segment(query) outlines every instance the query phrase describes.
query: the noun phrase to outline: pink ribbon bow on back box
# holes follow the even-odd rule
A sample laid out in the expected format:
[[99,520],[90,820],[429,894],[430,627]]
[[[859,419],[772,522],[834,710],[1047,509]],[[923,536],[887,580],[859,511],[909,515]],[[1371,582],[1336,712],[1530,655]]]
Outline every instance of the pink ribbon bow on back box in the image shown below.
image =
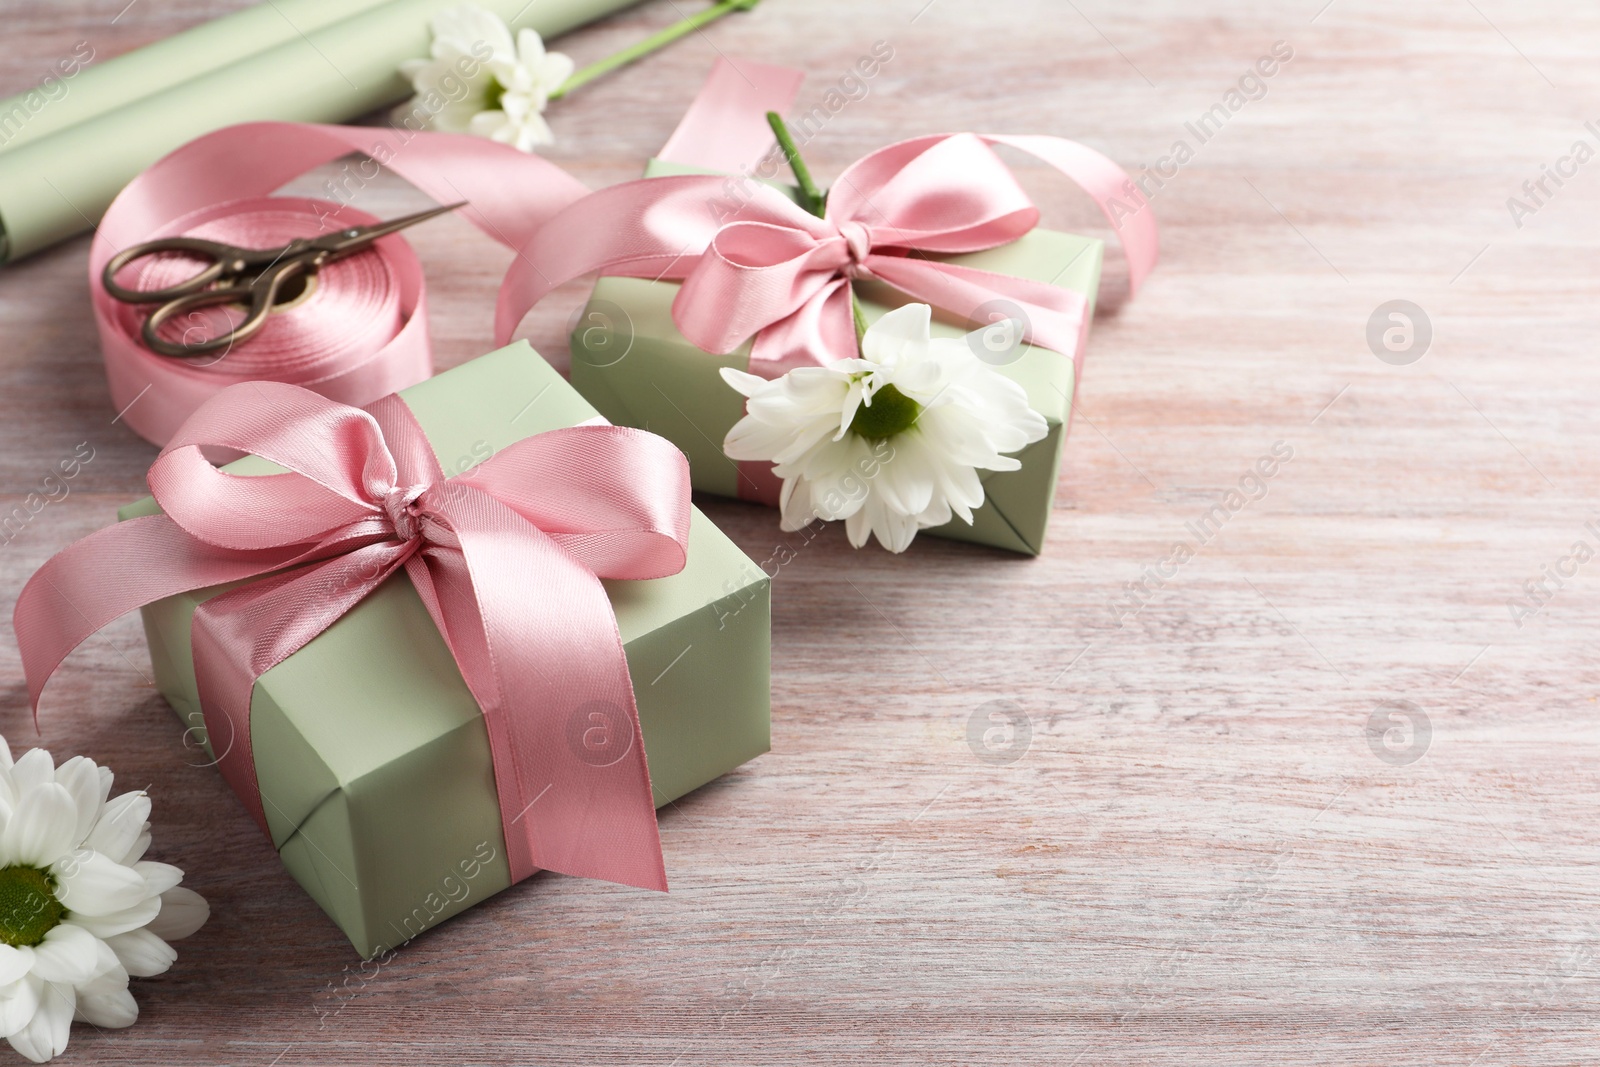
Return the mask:
[[[677,573],[684,566],[691,510],[687,461],[677,449],[651,433],[606,425],[577,426],[528,437],[462,474],[447,478],[409,408],[397,394],[381,398],[364,410],[339,404],[298,386],[261,382],[228,387],[201,406],[156,459],[147,481],[164,514],[131,519],[81,539],[48,561],[25,585],[15,609],[14,624],[36,713],[43,685],[67,654],[96,630],[128,611],[180,592],[266,576],[206,601],[195,611],[192,632],[196,675],[208,736],[221,740],[221,772],[265,831],[266,822],[250,744],[250,701],[255,679],[309,642],[400,569],[405,571],[433,618],[485,716],[512,879],[521,880],[540,868],[664,890],[666,881],[634,695],[621,640],[601,578],[647,579]],[[603,767],[578,758],[564,741],[566,731],[593,706],[622,714],[634,740],[624,757]],[[211,467],[201,449],[214,447],[253,454],[287,469],[285,473],[246,477]],[[521,817],[539,799],[538,818]]]
[[[749,371],[772,379],[802,365],[822,365],[854,355],[856,342],[848,288],[851,279],[881,280],[913,298],[972,321],[995,300],[1015,304],[1023,311],[1025,340],[1081,361],[1088,306],[1081,295],[1052,285],[926,258],[989,249],[1018,240],[1038,224],[1039,212],[991,145],[1007,145],[1037,157],[1087,190],[1111,223],[1127,257],[1130,292],[1135,292],[1157,261],[1159,241],[1153,211],[1123,170],[1105,156],[1081,144],[1053,136],[956,133],[913,138],[875,151],[847,168],[834,183],[820,219],[769,186],[746,179],[733,197],[725,176],[671,176],[630,181],[593,193],[560,211],[534,235],[506,276],[497,306],[496,337],[504,344],[528,310],[557,286],[588,273],[682,281],[673,309],[674,322],[687,341],[708,352],[728,354],[753,337]],[[798,84],[797,72],[751,64],[735,67],[721,60],[671,142],[677,161],[738,159],[734,137],[750,142],[762,111],[784,109]],[[757,153],[773,144],[768,132]]]

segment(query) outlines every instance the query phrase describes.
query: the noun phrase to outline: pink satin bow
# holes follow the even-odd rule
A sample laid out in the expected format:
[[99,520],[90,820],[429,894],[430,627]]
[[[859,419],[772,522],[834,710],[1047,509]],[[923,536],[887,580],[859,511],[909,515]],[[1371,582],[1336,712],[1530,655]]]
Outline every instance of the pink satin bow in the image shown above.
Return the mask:
[[[644,579],[676,573],[684,566],[690,514],[688,463],[677,449],[649,432],[595,424],[551,431],[522,440],[459,476],[446,477],[405,401],[392,394],[362,410],[333,402],[300,387],[264,382],[229,387],[202,405],[155,461],[147,480],[164,514],[125,521],[74,543],[45,564],[23,589],[13,617],[35,710],[47,679],[67,654],[94,631],[129,610],[178,592],[269,575],[206,601],[195,613],[192,634],[199,695],[222,772],[264,829],[267,823],[250,747],[249,710],[254,680],[310,641],[397,571],[404,570],[439,628],[486,719],[511,873],[517,881],[539,868],[664,890],[666,882],[635,701],[620,636],[601,578]],[[287,473],[242,477],[213,468],[202,456],[204,446],[249,452],[287,468]],[[624,738],[596,759],[573,743],[595,721]]]
[[682,280],[672,317],[685,338],[701,349],[725,355],[754,336],[749,370],[773,378],[796,366],[824,364],[855,354],[854,330],[847,288],[851,279],[877,279],[923,302],[973,321],[989,302],[1002,301],[1021,306],[1027,340],[1078,359],[1088,310],[1082,295],[1050,284],[947,263],[926,256],[980,251],[1015,241],[1037,225],[1039,213],[991,145],[1006,144],[1040,158],[1087,189],[1112,223],[1127,254],[1130,290],[1136,290],[1158,259],[1158,239],[1153,214],[1119,167],[1092,149],[1058,137],[955,134],[918,137],[876,151],[849,167],[831,188],[824,217],[813,216],[770,187],[752,183],[732,202],[726,177],[679,176],[638,180],[595,192],[561,211],[527,243],[502,285],[495,331],[503,344],[527,310],[560,284],[588,273]]

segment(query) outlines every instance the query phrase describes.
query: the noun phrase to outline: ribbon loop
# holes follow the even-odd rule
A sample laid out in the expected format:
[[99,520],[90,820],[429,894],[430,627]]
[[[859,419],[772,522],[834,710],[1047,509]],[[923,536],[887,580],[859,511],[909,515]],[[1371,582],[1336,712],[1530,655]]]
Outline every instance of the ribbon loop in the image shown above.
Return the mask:
[[674,320],[688,341],[705,350],[725,355],[777,320],[793,314],[817,297],[835,276],[850,267],[852,261],[846,237],[822,220],[815,220],[815,229],[824,231],[822,237],[804,227],[776,222],[741,220],[721,228],[696,266],[684,280],[673,306]]
[[588,426],[545,432],[491,458],[465,474],[460,481],[482,489],[536,527],[602,578],[643,579],[667,576],[683,569],[691,510],[687,495],[661,493],[656,486],[677,484],[684,476],[686,460],[678,449],[657,436],[614,426]]
[[[289,470],[356,504],[368,504],[397,480],[397,472],[378,422],[366,411],[334,401],[299,386],[265,381],[228,386],[202,404],[166,444],[147,478],[165,511],[164,491],[179,490],[191,485],[200,469],[191,464],[184,477],[168,478],[169,457],[185,453],[200,457],[207,448],[252,454]],[[259,497],[254,482],[217,470],[217,477],[242,486],[246,498]],[[218,494],[224,491],[208,484],[202,495]]]
[[978,134],[960,133],[920,137],[892,145],[870,154],[847,168],[829,191],[827,217],[843,223],[855,220],[869,225],[877,249],[903,248],[932,253],[958,253],[982,250],[1015,240],[1036,226],[1040,214],[1009,168]]

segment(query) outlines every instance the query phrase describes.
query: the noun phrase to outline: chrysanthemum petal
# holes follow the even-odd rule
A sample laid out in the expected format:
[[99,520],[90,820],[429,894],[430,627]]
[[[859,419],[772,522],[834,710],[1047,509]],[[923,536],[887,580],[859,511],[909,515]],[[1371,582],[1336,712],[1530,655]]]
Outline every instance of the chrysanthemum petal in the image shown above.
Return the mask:
[[106,802],[97,819],[83,842],[84,846],[105,854],[117,862],[132,866],[127,856],[134,844],[147,827],[151,806],[150,798],[141,790],[123,794]]
[[[47,780],[26,789],[4,831],[4,850],[10,862],[42,867],[50,865],[75,846],[73,837],[77,823],[76,804],[68,790],[52,780]],[[38,749],[29,751],[16,765],[20,768]]]
[[509,89],[502,97],[499,106],[511,124],[518,125],[523,122],[532,105],[532,101],[526,93]]
[[548,92],[552,92],[566,82],[575,71],[575,64],[571,56],[557,52],[544,55],[538,64],[532,65],[541,86]]
[[748,398],[767,384],[767,380],[752,374],[729,367],[723,367],[719,372],[724,381],[736,391]]
[[827,435],[828,426],[814,427],[810,440],[806,440],[806,428],[779,424],[748,416],[736,423],[728,432],[724,441],[724,451],[730,458],[740,461],[776,461],[797,446],[802,450],[810,447]]
[[524,121],[523,127],[532,145],[547,145],[555,143],[555,139],[553,131],[541,114],[530,114]]
[[[33,1017],[38,1008],[43,982],[36,977],[28,976],[0,988],[0,1033],[9,1036],[23,1029]],[[30,966],[32,962],[32,949],[25,949]]]
[[485,77],[479,82],[469,85],[466,94],[459,100],[449,100],[432,115],[430,122],[432,128],[444,132],[471,133],[471,123],[475,116],[481,112],[488,95],[490,78]]
[[919,527],[916,516],[898,513],[886,507],[877,498],[868,501],[873,532],[881,545],[892,553],[904,552],[911,544]]
[[76,756],[60,765],[55,772],[55,781],[71,794],[77,814],[77,821],[73,830],[71,847],[75,847],[83,841],[95,823],[105,801],[105,794],[102,789],[102,779],[94,762],[82,756]]
[[159,895],[176,886],[182,881],[184,872],[175,866],[155,861],[141,861],[132,866],[145,880],[147,894]]
[[94,1026],[107,1029],[124,1028],[133,1024],[138,1018],[138,1005],[125,985],[120,990],[95,994],[80,991],[77,1000],[77,1018]]
[[855,548],[860,548],[865,545],[871,536],[871,527],[868,517],[868,513],[864,510],[859,510],[846,518],[846,529],[849,542]]
[[499,139],[499,135],[510,126],[505,112],[499,109],[477,112],[470,120],[467,131],[474,135],[494,139]]
[[907,349],[926,346],[930,340],[931,306],[923,303],[912,303],[890,311],[876,321],[863,337],[862,354],[868,360],[880,364],[896,362]]
[[105,969],[87,981],[76,986],[80,998],[86,994],[108,994],[128,987],[129,975],[111,948],[102,941],[103,954],[107,961]]
[[151,977],[165,972],[177,958],[177,952],[161,938],[144,928],[106,938],[107,943],[130,975],[141,977]]
[[80,926],[99,937],[107,937],[144,926],[156,918],[162,908],[162,897],[148,896],[132,907],[103,915],[87,915],[74,912],[69,914],[66,921]]
[[789,478],[784,480],[780,492],[780,502],[781,528],[787,532],[793,532],[804,528],[817,518],[811,503],[809,485],[804,479]]
[[43,1063],[64,1051],[68,1043],[70,1028],[76,1005],[75,993],[70,985],[47,983],[39,995],[37,1008],[28,1023],[19,1031],[9,1036],[8,1040],[15,1050],[35,1063]]
[[82,848],[51,866],[57,881],[57,896],[71,912],[86,916],[104,916],[133,907],[154,894],[147,889],[145,877],[136,870],[117,863],[104,854]]
[[8,986],[30,972],[33,961],[33,950],[28,947],[15,947],[0,943],[0,988]]
[[6,830],[13,816],[13,810],[12,801],[5,797],[0,797],[0,867],[8,866],[16,862],[16,857],[12,854]]
[[515,45],[509,28],[497,14],[476,4],[464,3],[440,11],[431,18],[430,25],[436,41],[447,42],[464,53],[472,53],[474,45],[481,49],[486,44],[495,58],[512,58],[515,53]]
[[152,838],[147,823],[145,828],[135,840],[133,844],[119,861],[125,866],[130,866],[142,858],[151,842]]
[[78,925],[63,922],[52,928],[41,943],[33,948],[35,960],[31,972],[47,982],[77,983],[87,981],[101,969],[102,959],[99,952],[100,940]]
[[42,749],[34,748],[26,752],[11,768],[11,779],[15,792],[19,799],[30,790],[54,779],[54,763],[50,753]]
[[923,442],[923,434],[914,431],[897,436],[895,440],[895,457],[891,462],[884,464],[878,474],[874,490],[880,494],[889,509],[908,516],[914,516],[928,508],[936,485],[934,462]]
[[538,32],[531,28],[525,27],[518,30],[516,34],[516,61],[525,66],[534,66],[545,57],[546,51],[542,38]]
[[184,939],[196,932],[208,919],[210,912],[209,905],[201,895],[185,887],[179,886],[167,890],[160,896],[161,906],[159,914],[149,922],[148,929],[157,936],[168,941]]

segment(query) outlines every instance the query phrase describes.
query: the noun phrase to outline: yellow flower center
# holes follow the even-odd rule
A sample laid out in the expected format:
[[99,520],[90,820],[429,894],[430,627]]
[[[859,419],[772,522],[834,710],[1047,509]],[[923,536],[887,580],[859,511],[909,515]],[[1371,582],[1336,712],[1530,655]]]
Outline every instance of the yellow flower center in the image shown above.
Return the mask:
[[850,424],[850,431],[869,440],[883,440],[903,432],[915,424],[922,410],[921,405],[904,395],[894,385],[888,384],[876,391],[869,404],[865,403],[859,406]]
[[16,865],[0,869],[0,941],[14,947],[38,945],[48,932],[60,923],[67,910],[54,895],[53,879],[44,871],[33,867]]

